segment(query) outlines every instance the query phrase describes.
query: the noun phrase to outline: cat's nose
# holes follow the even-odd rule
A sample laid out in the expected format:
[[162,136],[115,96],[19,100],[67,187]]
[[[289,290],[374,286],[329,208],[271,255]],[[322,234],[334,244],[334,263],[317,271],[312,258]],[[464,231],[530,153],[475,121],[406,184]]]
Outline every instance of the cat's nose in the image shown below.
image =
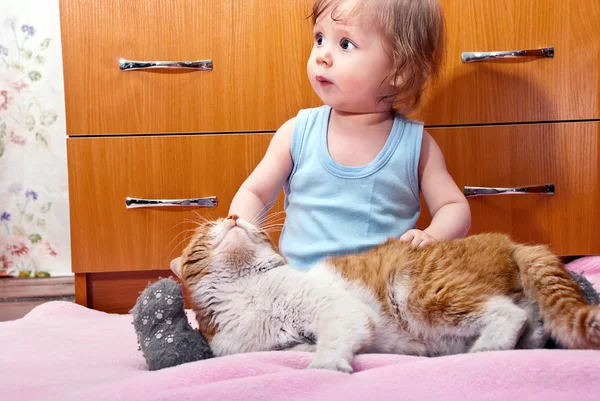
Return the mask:
[[235,221],[237,221],[238,217],[239,219],[238,215],[234,214],[232,214],[228,216],[227,219],[231,219]]

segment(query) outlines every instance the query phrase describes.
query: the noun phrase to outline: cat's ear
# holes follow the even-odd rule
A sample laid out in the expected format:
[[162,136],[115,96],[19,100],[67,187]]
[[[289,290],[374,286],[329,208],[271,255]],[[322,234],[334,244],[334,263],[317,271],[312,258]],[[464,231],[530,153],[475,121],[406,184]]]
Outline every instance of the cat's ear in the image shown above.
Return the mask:
[[181,257],[177,257],[170,262],[170,267],[173,272],[174,273],[178,276],[177,277],[181,278]]

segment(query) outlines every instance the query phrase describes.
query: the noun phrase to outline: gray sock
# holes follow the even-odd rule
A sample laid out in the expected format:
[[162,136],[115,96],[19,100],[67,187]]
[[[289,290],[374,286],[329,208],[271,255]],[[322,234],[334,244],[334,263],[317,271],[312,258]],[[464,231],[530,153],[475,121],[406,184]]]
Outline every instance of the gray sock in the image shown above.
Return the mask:
[[150,370],[157,370],[199,360],[213,357],[212,351],[203,335],[189,324],[184,309],[184,301],[180,284],[170,278],[160,280],[148,286],[139,296],[135,305],[130,311],[133,318],[133,323],[138,339],[138,343]]

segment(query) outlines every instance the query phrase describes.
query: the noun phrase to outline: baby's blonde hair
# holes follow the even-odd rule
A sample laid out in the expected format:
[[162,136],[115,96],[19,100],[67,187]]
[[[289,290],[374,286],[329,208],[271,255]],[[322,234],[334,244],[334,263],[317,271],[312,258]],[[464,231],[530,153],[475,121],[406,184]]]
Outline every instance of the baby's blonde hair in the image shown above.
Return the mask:
[[325,12],[331,8],[331,15],[334,20],[339,21],[344,19],[370,17],[381,31],[387,48],[393,61],[395,74],[389,79],[396,83],[394,94],[381,98],[382,101],[393,101],[395,109],[400,113],[405,114],[415,109],[419,104],[427,81],[438,76],[444,53],[444,32],[445,28],[443,14],[438,0],[358,0],[354,8],[342,16],[336,10],[341,0],[315,0],[311,16],[313,23]]

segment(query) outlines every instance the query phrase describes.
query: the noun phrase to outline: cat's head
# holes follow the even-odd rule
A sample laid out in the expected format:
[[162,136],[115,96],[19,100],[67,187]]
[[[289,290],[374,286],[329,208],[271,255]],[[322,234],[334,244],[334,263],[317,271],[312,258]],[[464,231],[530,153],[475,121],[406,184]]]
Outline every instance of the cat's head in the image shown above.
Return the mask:
[[209,286],[221,282],[230,282],[238,278],[260,273],[285,264],[284,259],[273,244],[268,234],[263,230],[234,215],[214,221],[207,221],[199,225],[181,257],[174,259],[171,263],[171,270],[180,277],[191,291],[202,281]]

